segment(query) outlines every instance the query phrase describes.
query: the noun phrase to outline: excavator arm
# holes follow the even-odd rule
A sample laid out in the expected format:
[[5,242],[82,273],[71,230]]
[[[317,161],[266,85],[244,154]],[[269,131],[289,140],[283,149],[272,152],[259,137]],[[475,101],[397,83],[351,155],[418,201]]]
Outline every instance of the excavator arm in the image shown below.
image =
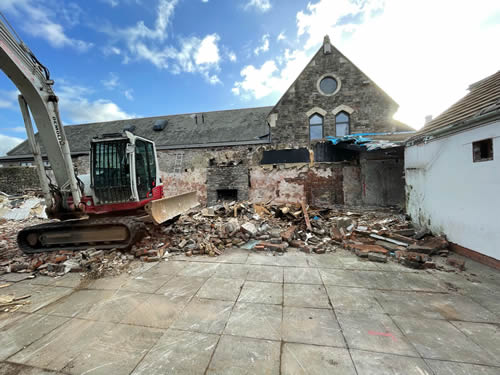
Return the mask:
[[[29,142],[31,146],[48,209],[54,211],[70,211],[79,210],[82,194],[73,166],[68,142],[60,118],[57,97],[52,89],[53,82],[50,78],[48,69],[44,67],[26,45],[15,35],[15,31],[9,25],[4,16],[0,13],[0,44],[0,68],[10,79],[21,93],[19,100],[27,132]],[[29,112],[31,112],[36,124],[41,143],[45,146],[45,150],[55,178],[55,184],[49,184],[41,157],[39,145],[34,135]],[[70,194],[73,200],[67,199]]]

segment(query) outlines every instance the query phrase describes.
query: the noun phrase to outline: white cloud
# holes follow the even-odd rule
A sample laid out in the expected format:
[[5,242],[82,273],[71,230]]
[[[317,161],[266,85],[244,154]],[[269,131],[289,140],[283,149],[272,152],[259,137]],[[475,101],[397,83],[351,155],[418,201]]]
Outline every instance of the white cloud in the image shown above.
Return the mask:
[[235,62],[237,61],[237,57],[235,53],[233,52],[229,52],[228,57],[231,62]]
[[243,78],[241,81],[235,82],[234,86],[232,90],[233,94],[241,96],[246,99],[253,97],[257,99],[260,99],[274,93],[284,93],[297,77],[308,62],[309,58],[305,52],[297,50],[291,52],[288,48],[281,57],[281,62],[282,69],[278,68],[278,65],[275,60],[267,60],[259,69],[251,65],[244,67],[240,73]]
[[260,53],[265,52],[269,50],[269,44],[270,46],[269,39],[269,34],[266,34],[261,37],[262,44],[253,50],[255,55],[259,55]]
[[197,65],[210,64],[218,64],[219,60],[220,60],[219,51],[217,44],[220,38],[216,33],[211,35],[207,35],[201,42],[199,46],[194,55],[195,62]]
[[136,117],[132,114],[127,113],[116,104],[108,99],[100,99],[92,100],[87,97],[94,92],[90,88],[72,84],[63,80],[59,80],[60,86],[56,88],[59,97],[60,109],[63,119],[71,123],[79,123],[100,122],[125,119]]
[[31,0],[3,0],[2,6],[4,11],[8,12],[22,20],[22,28],[27,32],[36,37],[44,39],[52,46],[56,48],[69,47],[73,48],[81,52],[85,52],[94,45],[89,42],[69,37],[66,33],[64,27],[60,22],[56,22],[54,18],[58,20],[63,20],[71,27],[79,23],[79,16],[81,9],[75,4],[70,4],[66,6],[59,6],[58,8],[51,10]]
[[285,32],[281,32],[277,37],[276,41],[277,39],[277,41],[281,41],[286,39],[286,37],[284,33]]
[[0,135],[0,156],[2,156],[19,144],[25,140],[17,137],[13,137],[1,134]]
[[[167,69],[176,74],[184,72],[201,74],[209,84],[221,83],[217,74],[220,69],[219,65],[221,58],[219,44],[220,38],[218,34],[209,34],[201,38],[195,36],[186,38],[178,37],[179,47],[166,42],[168,35],[167,30],[171,22],[178,0],[159,0],[154,28],[149,27],[142,21],[137,22],[135,26],[118,29],[109,29],[105,31],[114,39],[114,44],[121,42],[124,44],[124,49],[112,44],[107,54],[115,53],[123,55],[123,63],[127,64],[134,61],[146,61],[161,69]],[[111,48],[116,48],[116,51]]]
[[7,109],[18,109],[19,107],[18,102],[18,98],[17,100],[19,94],[18,90],[0,90],[0,108]]
[[133,93],[133,89],[128,89],[124,91],[124,95],[128,100],[132,101],[134,98]]
[[245,9],[249,9],[254,8],[262,12],[266,12],[270,10],[271,9],[271,5],[270,0],[251,0],[245,5]]
[[106,3],[112,7],[115,7],[119,5],[119,1],[117,0],[100,0],[105,3]]
[[109,74],[109,78],[105,80],[101,80],[101,82],[107,89],[111,90],[115,88],[119,85],[119,78],[115,73],[111,72]]
[[209,0],[202,0],[203,3],[208,3]]

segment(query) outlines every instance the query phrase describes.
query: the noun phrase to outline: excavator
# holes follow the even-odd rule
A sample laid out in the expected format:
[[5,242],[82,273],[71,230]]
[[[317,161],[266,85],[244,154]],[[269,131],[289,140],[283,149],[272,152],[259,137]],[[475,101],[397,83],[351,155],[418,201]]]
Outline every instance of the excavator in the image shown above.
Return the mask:
[[[146,221],[160,224],[173,219],[198,205],[196,191],[165,198],[159,169],[155,142],[128,132],[109,134],[102,134],[93,138],[90,145],[90,174],[77,176],[72,162],[70,148],[60,116],[58,106],[58,98],[53,90],[54,81],[50,77],[50,72],[19,37],[2,13],[0,13],[0,68],[16,86],[20,93],[18,99],[44,198],[48,217],[54,221],[24,228],[18,233],[17,240],[19,247],[26,253],[32,253],[62,250],[78,250],[90,248],[127,250],[143,236]],[[39,143],[43,144],[53,175],[47,175]],[[30,114],[34,118],[39,137],[35,136]]]

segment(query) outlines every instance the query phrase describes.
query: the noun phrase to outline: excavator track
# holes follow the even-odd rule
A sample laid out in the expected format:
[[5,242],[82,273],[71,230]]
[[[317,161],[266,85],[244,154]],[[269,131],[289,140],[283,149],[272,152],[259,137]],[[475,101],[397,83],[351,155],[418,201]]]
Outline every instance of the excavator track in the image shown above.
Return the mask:
[[138,241],[142,238],[145,232],[145,225],[143,222],[133,218],[122,218],[108,217],[108,218],[73,220],[42,224],[29,227],[23,229],[18,233],[17,240],[19,248],[24,252],[29,254],[43,252],[66,250],[84,250],[89,248],[126,250],[130,248]]

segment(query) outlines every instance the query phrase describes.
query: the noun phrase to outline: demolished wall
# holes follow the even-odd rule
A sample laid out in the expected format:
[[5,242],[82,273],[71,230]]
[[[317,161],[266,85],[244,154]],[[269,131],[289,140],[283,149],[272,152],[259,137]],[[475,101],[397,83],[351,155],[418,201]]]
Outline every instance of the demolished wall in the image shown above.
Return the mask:
[[37,173],[36,168],[32,167],[4,167],[0,169],[0,191],[11,195],[21,194],[28,190],[40,190],[40,185]]

